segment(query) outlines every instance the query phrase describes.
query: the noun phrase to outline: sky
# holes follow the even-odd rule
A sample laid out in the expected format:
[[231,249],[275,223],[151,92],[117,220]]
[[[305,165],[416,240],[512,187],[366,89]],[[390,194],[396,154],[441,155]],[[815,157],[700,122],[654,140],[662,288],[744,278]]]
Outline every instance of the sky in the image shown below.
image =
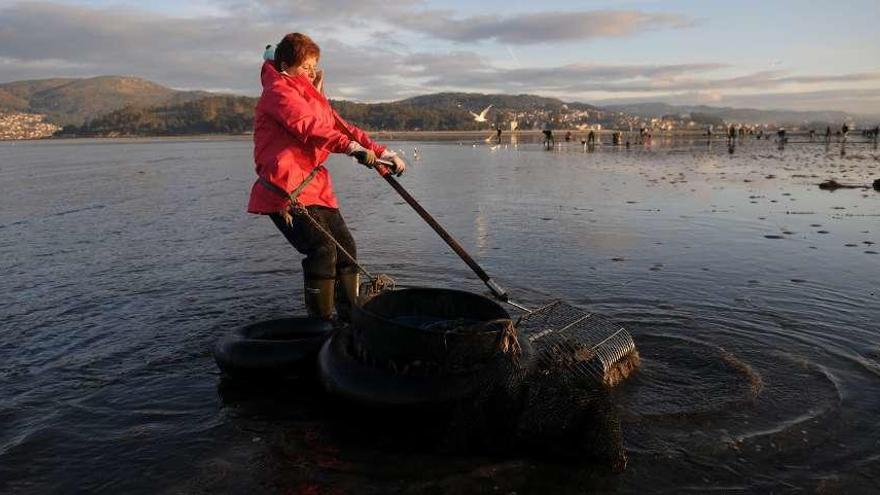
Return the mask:
[[142,77],[171,87],[259,95],[258,73],[263,47],[294,31],[308,34],[321,46],[327,91],[331,97],[365,102],[392,101],[416,95],[445,91],[544,95],[588,103],[661,101],[670,103],[800,110],[839,110],[866,115],[880,115],[880,0],[675,1],[441,0],[210,0],[180,1],[76,0],[36,1],[0,0],[0,82],[28,79],[122,75]]

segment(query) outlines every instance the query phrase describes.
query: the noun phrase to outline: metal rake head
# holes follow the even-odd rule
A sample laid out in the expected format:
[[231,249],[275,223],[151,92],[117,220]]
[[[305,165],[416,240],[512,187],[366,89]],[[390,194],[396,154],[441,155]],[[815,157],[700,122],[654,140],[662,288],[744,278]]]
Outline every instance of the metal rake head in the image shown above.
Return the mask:
[[[523,317],[517,326],[518,332],[529,340],[536,352],[539,366],[548,369],[564,370],[571,374],[572,378],[587,377],[606,383],[612,383],[618,381],[612,377],[617,367],[627,359],[637,359],[636,347],[631,335],[625,328],[597,314],[586,312],[576,307],[561,301],[555,301]],[[629,364],[634,367],[638,362]]]

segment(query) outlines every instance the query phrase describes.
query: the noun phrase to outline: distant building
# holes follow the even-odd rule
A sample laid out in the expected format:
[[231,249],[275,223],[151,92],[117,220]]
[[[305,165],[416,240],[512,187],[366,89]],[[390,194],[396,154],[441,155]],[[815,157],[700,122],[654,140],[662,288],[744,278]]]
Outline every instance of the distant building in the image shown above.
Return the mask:
[[0,113],[0,140],[11,140],[38,139],[52,136],[56,131],[61,130],[59,126],[49,123],[43,121],[44,116],[39,114],[34,114],[15,112],[8,113]]

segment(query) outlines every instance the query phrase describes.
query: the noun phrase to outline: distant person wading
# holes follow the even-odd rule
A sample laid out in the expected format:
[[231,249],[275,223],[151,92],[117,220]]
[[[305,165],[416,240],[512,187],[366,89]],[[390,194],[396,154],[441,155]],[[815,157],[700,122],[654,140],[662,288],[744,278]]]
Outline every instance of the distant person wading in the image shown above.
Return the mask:
[[[290,244],[306,257],[302,260],[305,304],[309,315],[328,320],[332,318],[334,306],[341,317],[346,317],[351,304],[356,301],[359,279],[355,262],[356,246],[340,212],[329,172],[323,165],[330,153],[342,153],[355,157],[359,163],[369,167],[375,165],[377,156],[393,164],[393,172],[399,175],[407,168],[405,162],[383,146],[373,142],[365,132],[341,119],[331,107],[323,92],[323,72],[317,68],[321,50],[309,37],[299,33],[292,33],[285,36],[273,51],[267,46],[261,71],[263,91],[255,110],[254,141],[254,155],[258,179],[253,186],[248,206],[248,212],[268,215]],[[313,222],[317,223],[332,236],[352,258],[346,255]],[[298,192],[294,202],[289,196],[294,192]],[[339,126],[346,126],[348,133],[342,131]],[[346,137],[349,132],[356,140]]]

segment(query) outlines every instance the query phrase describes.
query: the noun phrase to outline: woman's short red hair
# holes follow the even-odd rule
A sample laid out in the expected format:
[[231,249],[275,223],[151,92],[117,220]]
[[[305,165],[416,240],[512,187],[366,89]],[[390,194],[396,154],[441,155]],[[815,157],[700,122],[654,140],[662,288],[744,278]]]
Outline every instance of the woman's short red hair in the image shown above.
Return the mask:
[[320,58],[320,47],[309,37],[300,33],[289,33],[278,43],[275,50],[274,61],[275,68],[280,72],[282,63],[286,63],[288,67],[294,68],[299,66],[306,58],[311,57]]

